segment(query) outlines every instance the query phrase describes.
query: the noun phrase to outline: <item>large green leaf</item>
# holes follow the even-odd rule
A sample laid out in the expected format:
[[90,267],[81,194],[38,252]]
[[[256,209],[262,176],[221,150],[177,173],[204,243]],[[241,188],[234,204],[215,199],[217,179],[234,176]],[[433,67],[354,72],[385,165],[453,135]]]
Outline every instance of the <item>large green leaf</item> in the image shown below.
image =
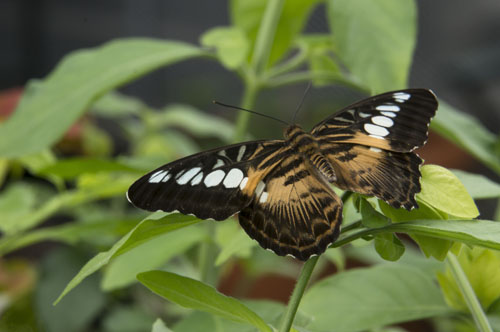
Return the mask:
[[470,115],[457,110],[440,100],[439,110],[431,123],[431,128],[438,133],[464,149],[493,170],[500,174],[500,155],[496,150],[497,139],[495,135],[487,130],[479,121]]
[[426,165],[421,168],[422,178],[422,190],[418,195],[418,199],[424,202],[428,205],[448,214],[460,218],[471,219],[478,216],[479,212],[474,202],[463,185],[453,173],[445,168],[437,165]]
[[365,1],[339,0],[328,0],[328,17],[333,36],[336,53],[352,74],[366,87],[373,93],[377,93],[406,87],[411,61],[416,40],[416,6],[414,0],[401,0],[397,1],[389,0]]
[[145,74],[159,67],[204,54],[197,47],[181,42],[134,38],[114,41],[93,49],[75,51],[64,58],[56,69],[42,82],[31,83],[27,88],[20,103],[15,112],[0,128],[0,156],[9,158],[22,156],[40,151],[57,141],[82,114],[92,102],[105,93],[113,89]]
[[107,291],[126,286],[136,281],[136,276],[138,273],[158,268],[165,264],[168,260],[184,252],[198,242],[202,240],[205,234],[202,228],[196,227],[190,227],[177,230],[176,232],[168,232],[151,239],[115,258],[109,265],[104,274],[102,281],[102,289]]
[[173,214],[165,216],[164,212],[157,212],[142,221],[133,229],[117,242],[107,251],[99,253],[87,262],[68,284],[55,302],[56,305],[65,295],[79,284],[86,278],[110,262],[114,258],[119,256],[153,238],[165,233],[173,231],[199,222],[200,220],[194,217],[178,214]]
[[444,303],[440,292],[431,276],[413,267],[396,264],[382,264],[375,267],[351,270],[324,279],[307,290],[301,302],[301,310],[313,318],[312,323],[306,327],[314,331],[328,331],[345,332],[369,330],[386,325],[430,317],[441,316],[450,313],[451,309]]
[[[269,64],[272,65],[283,57],[290,48],[295,38],[302,30],[311,11],[321,1],[317,0],[302,0],[300,1],[285,1],[278,23],[274,40],[272,46],[269,60]],[[230,11],[232,23],[244,31],[251,42],[252,48],[255,42],[264,12],[269,1],[265,0],[232,0]]]
[[194,279],[184,277],[173,273],[162,271],[150,271],[139,274],[137,277],[140,282],[157,294],[167,299],[184,307],[203,311],[235,321],[249,324],[254,326],[261,331],[272,331],[269,327],[256,313],[252,311],[243,304],[234,298],[229,297],[222,294],[212,287]]
[[374,229],[363,230],[342,237],[333,244],[334,248],[340,246],[357,238],[372,234],[391,232],[398,232],[421,235],[448,240],[462,242],[471,245],[476,245],[491,249],[500,250],[500,222],[484,220],[437,220],[423,219],[421,220],[413,220],[405,222],[395,223],[385,227]]

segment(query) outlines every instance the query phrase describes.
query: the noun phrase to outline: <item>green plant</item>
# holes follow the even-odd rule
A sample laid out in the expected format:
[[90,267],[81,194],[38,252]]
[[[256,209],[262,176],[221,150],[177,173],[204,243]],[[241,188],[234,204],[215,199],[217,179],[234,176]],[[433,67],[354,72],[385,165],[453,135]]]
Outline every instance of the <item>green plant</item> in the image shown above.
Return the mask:
[[[321,1],[233,0],[230,4],[231,26],[214,28],[200,37],[202,47],[175,41],[147,39],[120,39],[99,47],[69,54],[45,80],[30,83],[15,114],[0,127],[0,171],[17,175],[22,168],[52,183],[51,188],[21,179],[7,188],[0,199],[1,228],[0,250],[2,254],[45,240],[57,241],[102,251],[91,259],[76,273],[64,268],[64,279],[40,280],[43,285],[59,285],[75,274],[56,302],[65,300],[61,315],[81,309],[87,317],[71,322],[73,330],[87,328],[92,318],[109,303],[97,289],[98,281],[93,273],[102,269],[101,290],[116,292],[139,281],[152,291],[183,307],[197,310],[185,312],[170,306],[177,319],[174,331],[211,330],[347,331],[384,330],[386,326],[417,319],[436,318],[436,325],[448,323],[465,331],[475,326],[481,331],[500,330],[500,299],[497,267],[500,247],[500,223],[475,219],[479,214],[473,199],[500,198],[500,186],[483,177],[430,165],[422,167],[422,192],[416,197],[421,208],[410,212],[394,209],[382,202],[354,194],[344,194],[345,212],[342,235],[322,257],[311,259],[304,264],[288,306],[269,301],[241,301],[218,293],[213,288],[221,267],[233,257],[241,257],[256,274],[268,269],[294,275],[294,265],[287,259],[260,252],[233,221],[216,224],[177,214],[155,213],[147,217],[128,206],[123,195],[133,180],[159,164],[196,151],[200,147],[185,132],[195,137],[214,137],[225,143],[245,139],[250,114],[241,112],[235,125],[185,105],[173,105],[155,111],[140,101],[110,91],[160,67],[196,57],[208,58],[240,76],[244,84],[241,107],[252,108],[260,91],[311,80],[315,85],[341,84],[370,94],[405,87],[416,39],[416,8],[413,0],[357,2],[346,0],[327,0],[326,7],[332,34],[305,35],[301,33],[309,14]],[[500,141],[472,118],[442,103],[430,128],[466,150],[500,175],[500,158],[494,152]],[[131,143],[132,156],[112,158],[108,156],[110,138],[88,119],[83,120],[86,157],[58,159],[52,147],[86,111],[95,116],[110,118],[119,123]],[[105,322],[117,330],[123,317],[143,328],[139,322],[152,322],[152,314],[116,306]],[[316,264],[335,263],[340,271],[305,289],[316,268]],[[75,222],[63,225],[37,228],[46,218],[65,211]],[[370,267],[341,271],[344,256],[355,256],[374,265]],[[25,294],[20,294],[6,316],[12,323],[27,306]],[[83,261],[64,254],[44,262],[51,269],[63,268],[62,262]],[[425,256],[421,255],[397,233],[411,236]],[[169,330],[159,319],[153,326],[154,331]],[[85,309],[79,300],[88,297],[93,310]],[[357,244],[342,251],[338,248],[350,243]],[[180,127],[183,131],[164,130],[170,126]],[[442,292],[435,281],[436,271]],[[475,272],[488,279],[473,277]],[[373,242],[375,251],[367,246]]]

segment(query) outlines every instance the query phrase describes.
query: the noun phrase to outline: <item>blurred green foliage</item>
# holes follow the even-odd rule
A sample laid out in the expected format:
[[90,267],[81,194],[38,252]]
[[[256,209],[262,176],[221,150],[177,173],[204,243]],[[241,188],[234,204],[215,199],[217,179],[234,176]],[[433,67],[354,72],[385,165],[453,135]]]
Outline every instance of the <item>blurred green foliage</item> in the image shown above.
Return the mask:
[[[338,84],[371,94],[406,87],[416,39],[416,6],[414,0],[357,2],[345,0],[309,0],[299,1],[231,0],[229,6],[231,26],[213,28],[200,37],[200,46],[177,41],[140,38],[118,39],[101,46],[69,53],[46,79],[30,81],[14,114],[0,126],[0,181],[7,181],[0,197],[0,253],[5,256],[17,250],[48,241],[64,243],[44,255],[36,268],[26,262],[18,263],[8,255],[1,262],[0,331],[22,330],[43,331],[269,331],[283,327],[284,305],[271,301],[245,301],[223,295],[213,288],[229,268],[238,262],[251,278],[269,272],[296,277],[298,266],[291,260],[264,251],[231,220],[216,224],[177,214],[155,213],[150,216],[129,206],[124,195],[130,184],[147,170],[200,150],[200,139],[209,138],[222,145],[247,137],[248,114],[241,113],[235,125],[187,105],[170,105],[160,109],[149,108],[148,103],[119,93],[114,90],[158,68],[194,58],[208,58],[238,75],[244,84],[241,106],[251,107],[261,90],[310,81],[316,86]],[[292,326],[293,331],[324,331],[401,330],[385,326],[430,317],[436,325],[466,330],[474,326],[474,319],[481,330],[488,331],[488,324],[476,322],[486,312],[494,330],[500,330],[500,286],[498,266],[500,243],[500,222],[476,219],[479,213],[474,200],[500,197],[500,185],[482,176],[427,165],[422,168],[422,192],[416,196],[421,209],[410,211],[394,209],[383,202],[353,194],[344,201],[344,229],[338,242],[321,257],[316,270],[333,262],[340,272],[316,282],[306,291]],[[485,129],[478,121],[442,102],[430,128],[470,153],[500,175],[499,138]],[[458,280],[441,261],[456,254],[483,310],[474,310],[468,306]],[[308,35],[301,32],[312,10],[325,3],[331,33]],[[97,125],[97,119],[113,120],[127,141],[129,153],[113,157],[113,137]],[[354,257],[372,266],[344,271],[346,257]],[[72,222],[41,224],[58,216]],[[411,237],[424,255],[409,245]],[[153,292],[176,304],[164,303]],[[59,293],[58,306],[52,306]],[[355,243],[344,251],[344,244]]]

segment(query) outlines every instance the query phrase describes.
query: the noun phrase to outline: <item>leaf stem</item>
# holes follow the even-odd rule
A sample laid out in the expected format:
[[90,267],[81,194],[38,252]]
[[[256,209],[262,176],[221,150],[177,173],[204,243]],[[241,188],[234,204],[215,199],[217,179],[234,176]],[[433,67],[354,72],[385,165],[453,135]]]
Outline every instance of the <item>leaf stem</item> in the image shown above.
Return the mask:
[[448,252],[447,257],[447,262],[454,278],[468,307],[476,325],[479,332],[493,332],[488,320],[477,298],[475,293],[466,276],[456,256],[452,252]]
[[[251,113],[245,112],[239,112],[236,124],[234,133],[233,142],[239,142],[243,140],[247,131],[248,124]],[[249,82],[247,82],[241,104],[241,107],[247,109],[252,109],[255,103],[256,97],[259,89],[255,83]]]
[[296,284],[288,304],[286,312],[278,332],[289,332],[291,327],[297,311],[298,307],[307,285],[316,264],[320,256],[314,256],[305,262],[303,266]]

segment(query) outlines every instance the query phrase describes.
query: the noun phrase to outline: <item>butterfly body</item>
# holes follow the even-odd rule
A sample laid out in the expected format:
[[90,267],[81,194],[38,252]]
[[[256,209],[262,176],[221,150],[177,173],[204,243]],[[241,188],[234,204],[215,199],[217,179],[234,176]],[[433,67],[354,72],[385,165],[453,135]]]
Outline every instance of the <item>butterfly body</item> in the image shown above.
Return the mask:
[[409,89],[390,92],[369,98],[349,106],[326,119],[307,132],[297,125],[292,125],[284,129],[284,140],[265,140],[240,143],[199,153],[167,164],[142,177],[132,185],[127,194],[129,200],[137,207],[152,211],[161,210],[169,212],[176,211],[206,219],[224,220],[237,213],[240,223],[244,230],[264,248],[269,249],[280,255],[290,255],[305,261],[312,255],[319,255],[338,237],[342,218],[342,202],[332,189],[331,184],[343,189],[378,197],[396,208],[403,207],[409,210],[418,206],[414,196],[420,191],[420,167],[422,160],[412,151],[426,142],[429,123],[437,108],[437,100],[430,90],[418,89]]

